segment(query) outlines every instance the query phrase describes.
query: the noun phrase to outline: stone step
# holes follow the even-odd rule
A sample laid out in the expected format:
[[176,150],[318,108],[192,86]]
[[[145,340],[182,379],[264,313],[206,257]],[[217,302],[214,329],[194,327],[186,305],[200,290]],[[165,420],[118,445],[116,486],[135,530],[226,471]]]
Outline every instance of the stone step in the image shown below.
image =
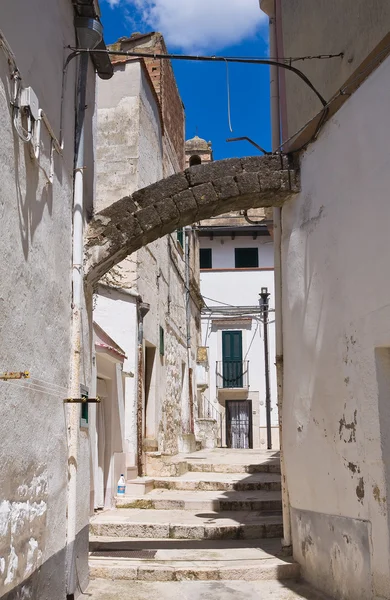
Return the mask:
[[259,512],[264,511],[282,511],[282,506],[281,493],[278,491],[248,491],[244,492],[196,491],[169,490],[163,489],[155,489],[144,496],[136,495],[128,495],[116,499],[116,508],[125,508],[168,510],[212,511],[216,512],[223,511],[247,511],[251,510]]
[[124,508],[105,511],[91,518],[90,527],[90,534],[101,536],[138,538],[147,539],[160,538],[183,539],[257,539],[281,537],[283,533],[282,516],[278,514],[268,514],[251,512],[213,512],[199,513],[195,511],[175,510],[156,510],[128,509]]
[[218,473],[222,474],[231,473],[245,474],[262,473],[275,473],[280,474],[280,462],[278,459],[277,461],[268,463],[244,465],[240,464],[223,464],[225,463],[218,464],[195,461],[187,461],[188,471],[192,472],[213,473]]
[[225,492],[258,490],[281,491],[281,475],[274,473],[258,473],[251,475],[246,474],[228,473],[223,474],[217,473],[193,472],[188,472],[179,477],[154,477],[154,488],[159,489],[198,491],[225,491]]
[[158,540],[151,541],[102,538],[93,538],[90,544],[90,574],[92,578],[125,579],[144,581],[224,580],[242,580],[246,581],[280,579],[298,579],[300,566],[289,558],[278,557],[281,547],[281,539],[269,540],[218,540],[214,541]]

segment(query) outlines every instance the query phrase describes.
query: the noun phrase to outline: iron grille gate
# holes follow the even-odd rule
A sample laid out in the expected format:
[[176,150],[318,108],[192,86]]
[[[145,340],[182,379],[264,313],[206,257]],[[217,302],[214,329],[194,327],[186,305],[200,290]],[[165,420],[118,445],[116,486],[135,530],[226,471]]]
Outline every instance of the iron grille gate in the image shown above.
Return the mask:
[[252,448],[253,444],[252,435],[252,400],[241,400],[239,401],[231,400],[226,402],[226,430],[227,446],[231,448],[240,449],[247,449]]

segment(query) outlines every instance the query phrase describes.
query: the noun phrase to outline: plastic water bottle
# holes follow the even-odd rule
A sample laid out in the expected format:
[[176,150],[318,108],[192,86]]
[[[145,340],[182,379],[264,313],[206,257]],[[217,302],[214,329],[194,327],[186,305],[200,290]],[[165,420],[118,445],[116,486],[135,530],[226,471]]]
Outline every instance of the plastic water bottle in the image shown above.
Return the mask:
[[124,476],[122,473],[118,481],[117,490],[117,494],[118,496],[125,495],[126,485],[125,481]]

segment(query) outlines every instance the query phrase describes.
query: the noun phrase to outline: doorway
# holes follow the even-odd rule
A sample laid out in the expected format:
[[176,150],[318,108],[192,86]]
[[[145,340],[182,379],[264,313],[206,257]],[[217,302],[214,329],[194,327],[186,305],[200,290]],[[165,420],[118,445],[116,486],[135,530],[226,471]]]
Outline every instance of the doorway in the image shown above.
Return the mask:
[[252,400],[226,400],[226,440],[228,448],[241,449],[249,449],[253,448],[252,423]]

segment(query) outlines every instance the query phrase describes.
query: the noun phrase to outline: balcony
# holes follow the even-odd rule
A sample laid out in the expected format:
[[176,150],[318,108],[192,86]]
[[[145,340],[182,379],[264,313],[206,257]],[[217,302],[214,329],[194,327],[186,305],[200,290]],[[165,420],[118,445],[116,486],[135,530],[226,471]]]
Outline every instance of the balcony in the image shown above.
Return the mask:
[[245,361],[226,360],[216,362],[216,384],[218,390],[241,389],[249,389],[249,361]]

